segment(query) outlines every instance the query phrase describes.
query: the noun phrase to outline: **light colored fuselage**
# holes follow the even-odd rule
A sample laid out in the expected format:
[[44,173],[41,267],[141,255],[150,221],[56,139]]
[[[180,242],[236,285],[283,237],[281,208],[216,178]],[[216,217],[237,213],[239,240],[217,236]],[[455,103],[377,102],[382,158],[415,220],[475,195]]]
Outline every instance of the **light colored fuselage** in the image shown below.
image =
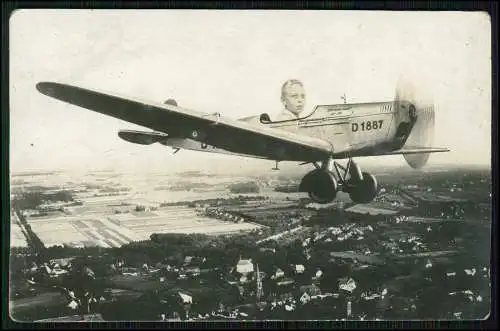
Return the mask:
[[[400,102],[391,101],[383,102],[350,104],[320,105],[316,106],[312,112],[298,119],[275,122],[260,122],[260,115],[240,119],[241,121],[307,136],[321,139],[331,144],[335,157],[342,158],[351,153],[355,155],[356,151],[371,148],[395,149],[401,147],[394,141],[401,123],[410,121],[408,113],[409,102]],[[238,155],[242,155],[223,150],[214,146],[204,144],[191,139],[181,138],[168,138],[168,146],[201,151]]]
[[[273,128],[292,132],[325,140],[331,144],[335,154],[342,154],[379,146],[383,148],[395,149],[400,147],[395,140],[401,123],[407,123],[411,121],[409,114],[409,101],[380,102],[351,104],[321,105],[316,106],[312,113],[296,120],[270,123],[266,124]],[[410,132],[404,132],[406,135]]]

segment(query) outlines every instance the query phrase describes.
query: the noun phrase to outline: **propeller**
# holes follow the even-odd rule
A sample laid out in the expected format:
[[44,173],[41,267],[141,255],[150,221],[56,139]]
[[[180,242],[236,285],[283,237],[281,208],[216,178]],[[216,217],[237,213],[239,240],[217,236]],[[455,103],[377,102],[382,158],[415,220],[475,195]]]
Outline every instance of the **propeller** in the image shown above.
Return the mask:
[[[399,109],[399,101],[407,101],[411,103],[415,106],[415,113],[409,116],[416,116],[416,121],[409,136],[406,141],[405,147],[431,147],[434,139],[435,115],[434,99],[432,93],[429,89],[427,84],[419,84],[418,90],[415,86],[407,77],[400,76],[396,85],[395,98],[396,105]],[[420,169],[427,164],[429,158],[431,153],[421,153],[419,154],[405,154],[403,155],[409,166],[415,169]]]

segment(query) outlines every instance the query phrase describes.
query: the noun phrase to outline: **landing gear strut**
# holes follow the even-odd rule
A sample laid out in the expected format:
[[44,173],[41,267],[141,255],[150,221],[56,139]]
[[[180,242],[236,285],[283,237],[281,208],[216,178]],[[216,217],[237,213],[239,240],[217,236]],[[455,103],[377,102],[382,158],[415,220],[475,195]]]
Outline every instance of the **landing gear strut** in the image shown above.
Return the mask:
[[[362,172],[360,167],[350,157],[349,159],[346,168],[342,167],[341,165],[334,161],[334,164],[337,175],[340,178],[342,191],[348,193],[352,201],[356,203],[367,203],[371,201],[376,197],[378,190],[377,180],[376,180],[375,176],[367,172]],[[341,170],[345,173],[341,177]]]
[[[352,201],[356,203],[366,203],[372,201],[377,194],[377,182],[375,176],[366,172],[362,172],[359,166],[350,157],[345,168],[335,161],[331,159],[322,162],[321,167],[317,164],[314,164],[316,168],[304,176],[299,187],[299,191],[308,193],[310,198],[317,203],[325,204],[334,200],[338,191],[342,191],[348,193]],[[333,168],[336,170],[334,175]]]

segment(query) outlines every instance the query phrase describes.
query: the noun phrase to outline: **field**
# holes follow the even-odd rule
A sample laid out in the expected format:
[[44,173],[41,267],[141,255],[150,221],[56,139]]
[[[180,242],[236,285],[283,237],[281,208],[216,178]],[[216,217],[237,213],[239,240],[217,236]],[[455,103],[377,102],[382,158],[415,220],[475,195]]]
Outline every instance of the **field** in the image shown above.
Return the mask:
[[[286,275],[297,283],[311,284],[319,268],[323,273],[316,281],[322,292],[340,293],[338,300],[297,306],[294,312],[264,311],[260,319],[345,319],[348,300],[353,319],[443,319],[447,320],[483,318],[489,312],[492,293],[490,278],[491,216],[491,176],[489,172],[467,169],[447,172],[396,172],[379,175],[382,192],[372,203],[353,205],[346,193],[339,193],[336,201],[325,206],[307,202],[305,194],[271,192],[273,187],[265,187],[256,195],[262,198],[255,201],[214,200],[208,204],[218,218],[201,216],[209,198],[234,198],[211,178],[215,191],[201,193],[194,191],[154,191],[155,184],[168,186],[176,181],[152,180],[138,183],[133,192],[118,196],[96,196],[92,193],[78,196],[84,205],[70,207],[45,217],[26,217],[33,230],[47,245],[75,241],[107,247],[118,246],[130,241],[148,239],[152,233],[217,233],[251,229],[256,222],[272,227],[260,233],[270,241],[259,241],[254,251],[242,246],[239,251],[254,257],[261,269],[279,267],[285,269],[286,265],[302,264],[306,270],[302,276],[297,276],[291,271]],[[190,290],[195,304],[207,296],[214,302],[224,300],[223,290],[216,295],[206,289],[218,286],[214,280],[198,291],[200,279],[160,281],[158,275],[126,275],[109,276],[110,286],[142,292],[174,286]],[[52,301],[58,297],[47,296],[28,301],[17,301],[19,311],[30,305],[39,307],[37,300]],[[243,217],[248,223],[225,222],[227,213]],[[339,287],[348,277],[357,286],[350,291]],[[414,207],[407,203],[409,192],[422,198]],[[192,209],[189,203],[167,204],[185,199],[192,202],[198,194],[200,199]],[[132,304],[132,311],[125,313],[123,319],[129,318],[139,306]],[[140,255],[147,254],[144,244],[135,248]],[[465,213],[450,212],[450,200],[455,210],[464,209]],[[150,307],[163,307],[154,298]],[[163,253],[152,251],[152,261]],[[129,303],[125,302],[115,310],[122,311]],[[135,259],[136,252],[132,249],[126,252]],[[176,260],[174,249],[166,251]],[[247,301],[250,297],[244,297],[239,304]]]
[[[89,198],[84,201],[84,206],[67,207],[67,213],[57,213],[50,216],[34,217],[29,217],[28,221],[33,230],[47,247],[66,244],[90,246],[117,247],[132,241],[148,240],[152,233],[196,233],[217,234],[251,230],[259,226],[254,224],[226,222],[197,215],[194,209],[186,206],[164,207],[159,207],[155,210],[135,211],[135,206],[149,203],[147,201],[121,197]],[[19,235],[14,230],[13,234]]]
[[27,247],[27,242],[26,238],[18,221],[18,219],[15,213],[11,213],[11,228],[10,243],[11,247]]
[[26,247],[27,245],[26,237],[24,235],[19,225],[13,223],[12,222],[10,243],[11,247]]

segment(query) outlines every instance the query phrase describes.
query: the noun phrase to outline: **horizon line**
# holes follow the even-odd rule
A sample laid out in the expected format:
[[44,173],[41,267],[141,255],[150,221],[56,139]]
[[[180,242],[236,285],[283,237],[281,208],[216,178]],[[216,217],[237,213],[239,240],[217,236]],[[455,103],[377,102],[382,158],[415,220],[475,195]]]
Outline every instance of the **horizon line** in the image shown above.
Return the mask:
[[[9,175],[17,175],[29,173],[50,173],[79,172],[128,172],[136,169],[120,167],[115,168],[105,167],[97,167],[95,168],[86,169],[74,168],[75,169],[67,168],[58,168],[36,169],[26,169],[13,171],[9,169]],[[390,165],[390,164],[382,166],[376,165],[368,165],[364,167],[369,169],[378,168],[382,170],[387,168],[392,169],[400,169],[405,168],[411,171],[422,171],[429,170],[441,167],[449,167],[453,169],[460,168],[481,168],[486,169],[488,168],[492,170],[492,164],[476,163],[457,164],[455,163],[442,163],[438,164],[432,164],[419,169],[412,169],[411,167],[404,165]],[[177,174],[185,172],[212,173],[211,174],[219,172],[220,171],[213,171],[210,169],[205,168],[201,169],[194,169],[188,168],[184,170],[164,171],[165,174]],[[163,171],[160,169],[153,168],[148,169],[144,169],[143,173]],[[241,173],[253,171],[253,169],[236,170],[234,173]],[[295,171],[290,169],[281,169],[281,171],[285,173]],[[232,173],[226,170],[227,174],[231,174]]]

